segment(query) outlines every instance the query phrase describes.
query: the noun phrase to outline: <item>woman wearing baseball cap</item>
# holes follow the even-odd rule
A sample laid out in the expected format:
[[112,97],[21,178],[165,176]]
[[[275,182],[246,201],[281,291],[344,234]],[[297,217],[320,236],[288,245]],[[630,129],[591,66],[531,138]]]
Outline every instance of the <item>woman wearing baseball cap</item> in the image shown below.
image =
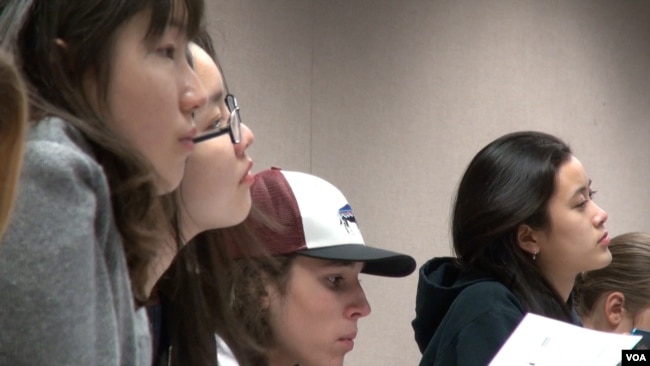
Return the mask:
[[342,365],[345,355],[353,349],[359,319],[368,315],[371,310],[358,278],[360,273],[392,277],[403,277],[413,273],[416,264],[414,259],[408,255],[366,246],[349,203],[336,187],[324,180],[309,174],[286,171],[274,168],[259,173],[251,190],[253,205],[263,214],[270,225],[250,217],[242,224],[249,226],[268,252],[269,256],[252,253],[234,253],[236,259],[233,269],[233,304],[235,312],[251,337],[261,346],[262,351],[253,362],[257,364],[280,365]]

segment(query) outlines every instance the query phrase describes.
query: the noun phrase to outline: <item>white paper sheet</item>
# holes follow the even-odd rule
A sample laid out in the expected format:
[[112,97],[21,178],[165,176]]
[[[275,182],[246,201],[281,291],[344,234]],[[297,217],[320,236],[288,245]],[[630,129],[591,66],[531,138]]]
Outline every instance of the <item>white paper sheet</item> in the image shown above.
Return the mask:
[[609,333],[592,330],[552,319],[529,313],[524,318],[491,362],[489,366],[582,366],[615,366],[621,362],[622,349],[632,349],[640,340],[642,336]]

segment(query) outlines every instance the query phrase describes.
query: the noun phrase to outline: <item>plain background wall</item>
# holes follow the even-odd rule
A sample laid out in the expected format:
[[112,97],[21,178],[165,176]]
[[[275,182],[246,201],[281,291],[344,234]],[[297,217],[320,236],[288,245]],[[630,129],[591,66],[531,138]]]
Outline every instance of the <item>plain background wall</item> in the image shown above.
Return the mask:
[[[650,1],[570,0],[446,0],[207,0],[209,22],[231,91],[237,94],[244,120],[257,136],[251,151],[257,171],[275,165],[288,169],[309,172],[327,179],[341,188],[353,207],[367,244],[411,253],[420,265],[433,256],[450,255],[449,212],[455,188],[468,162],[480,148],[503,133],[530,128],[553,133],[570,143],[599,191],[595,199],[610,215],[607,226],[612,236],[628,231],[650,231],[647,214],[650,210],[650,195],[647,191],[650,180],[650,71]],[[416,365],[420,357],[411,330],[417,274],[400,280],[365,276],[362,280],[373,309],[371,316],[361,320],[355,350],[346,357],[346,365]]]

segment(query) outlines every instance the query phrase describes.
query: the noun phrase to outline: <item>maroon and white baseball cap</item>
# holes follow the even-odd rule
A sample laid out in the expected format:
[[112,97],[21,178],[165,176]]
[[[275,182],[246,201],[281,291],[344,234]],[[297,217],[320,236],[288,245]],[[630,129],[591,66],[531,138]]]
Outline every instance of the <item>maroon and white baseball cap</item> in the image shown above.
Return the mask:
[[366,262],[362,273],[392,277],[402,277],[411,274],[417,265],[411,256],[387,250],[366,246],[358,226],[352,208],[340,190],[330,183],[318,177],[304,173],[282,170],[278,168],[271,168],[257,174],[251,190],[253,204],[272,222],[279,224],[279,229],[261,225],[252,226],[270,255],[289,254],[293,253],[322,259]]

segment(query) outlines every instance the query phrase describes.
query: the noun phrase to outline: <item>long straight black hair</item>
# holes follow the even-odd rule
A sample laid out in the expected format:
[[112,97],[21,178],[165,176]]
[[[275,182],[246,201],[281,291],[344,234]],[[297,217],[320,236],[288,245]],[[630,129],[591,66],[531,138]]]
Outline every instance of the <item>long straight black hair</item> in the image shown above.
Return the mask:
[[460,182],[453,210],[452,231],[454,251],[461,267],[490,276],[508,286],[530,312],[570,322],[572,318],[571,310],[547,279],[530,255],[517,245],[517,231],[520,225],[525,224],[536,229],[543,229],[549,226],[548,203],[555,190],[555,178],[561,166],[571,158],[572,152],[568,145],[554,136],[544,133],[527,131],[507,134],[488,144],[473,158]]

